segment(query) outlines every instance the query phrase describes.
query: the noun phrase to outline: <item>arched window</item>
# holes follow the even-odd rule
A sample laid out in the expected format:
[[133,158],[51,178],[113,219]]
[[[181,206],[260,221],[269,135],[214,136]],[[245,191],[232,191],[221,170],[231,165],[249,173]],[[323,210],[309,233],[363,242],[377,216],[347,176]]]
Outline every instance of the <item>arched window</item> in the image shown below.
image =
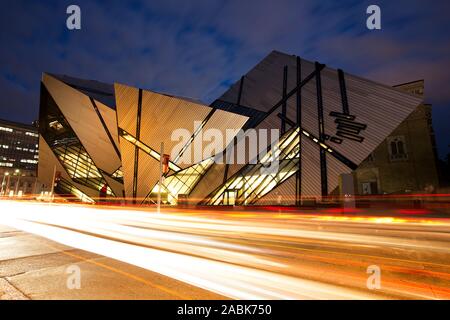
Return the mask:
[[397,141],[397,149],[399,154],[405,154],[404,150],[404,146],[403,141]]
[[407,153],[405,140],[403,136],[397,136],[395,137],[389,137],[388,140],[388,146],[390,159],[391,161],[406,160],[408,157]]
[[397,143],[394,141],[392,141],[391,144],[391,153],[392,155],[396,155],[398,153],[397,150]]

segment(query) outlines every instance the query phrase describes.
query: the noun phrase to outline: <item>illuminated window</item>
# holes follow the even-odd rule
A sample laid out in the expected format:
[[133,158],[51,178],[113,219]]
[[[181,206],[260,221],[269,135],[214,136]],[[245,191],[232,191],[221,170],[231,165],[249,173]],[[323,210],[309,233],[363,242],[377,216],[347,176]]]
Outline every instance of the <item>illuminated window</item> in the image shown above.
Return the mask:
[[20,162],[23,163],[28,163],[37,164],[38,162],[37,160],[29,159],[21,159]]
[[59,195],[60,194],[72,195],[79,199],[80,201],[88,203],[94,203],[94,200],[81,191],[70,183],[70,182],[62,178],[58,181],[57,186],[55,191],[57,191]]
[[117,181],[123,184],[124,183],[123,178],[123,174],[122,167],[120,167],[111,175],[110,176]]
[[123,176],[122,167],[121,167],[115,171],[112,175],[112,177],[117,178],[123,178]]
[[63,127],[62,124],[58,121],[53,121],[49,123],[49,127],[56,130],[60,130],[64,128]]
[[13,129],[9,128],[3,127],[0,126],[0,131],[11,132],[13,132]]
[[25,136],[26,135],[34,137],[38,137],[38,134],[31,132],[25,132]]
[[[214,162],[211,158],[209,158],[197,164],[193,165],[170,176],[164,179],[161,192],[165,196],[167,204],[176,204],[180,195],[189,195],[193,188],[197,183],[203,176],[208,169]],[[158,182],[153,188],[149,196],[150,201],[154,202],[157,196],[158,190]]]
[[0,162],[0,166],[7,167],[11,167],[14,165],[11,163]]
[[[248,164],[234,175],[223,185],[211,194],[205,204],[216,205],[228,205],[232,204],[245,205],[254,203],[269,192],[279,184],[283,182],[293,175],[298,169],[298,161],[300,152],[298,135],[299,128],[290,130],[280,138],[280,141],[270,151],[265,154],[257,164]],[[268,170],[273,166],[274,170]]]
[[227,190],[224,194],[223,204],[226,205],[235,205],[236,201],[236,195],[238,190]]

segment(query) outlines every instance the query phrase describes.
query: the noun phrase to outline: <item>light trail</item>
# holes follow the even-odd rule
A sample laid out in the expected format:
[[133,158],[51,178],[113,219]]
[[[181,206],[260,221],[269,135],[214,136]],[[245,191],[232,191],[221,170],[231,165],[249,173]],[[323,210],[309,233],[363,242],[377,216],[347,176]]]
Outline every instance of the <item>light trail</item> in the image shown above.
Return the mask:
[[[65,245],[105,256],[143,268],[231,298],[242,299],[369,299],[408,298],[431,299],[450,299],[450,223],[444,219],[417,219],[386,217],[336,216],[311,214],[307,215],[263,213],[216,213],[209,211],[170,210],[166,213],[160,214],[143,209],[105,208],[93,206],[67,205],[2,200],[0,204],[0,223],[35,234]],[[369,291],[366,286],[367,275],[366,267],[378,264],[382,271],[382,289]]]

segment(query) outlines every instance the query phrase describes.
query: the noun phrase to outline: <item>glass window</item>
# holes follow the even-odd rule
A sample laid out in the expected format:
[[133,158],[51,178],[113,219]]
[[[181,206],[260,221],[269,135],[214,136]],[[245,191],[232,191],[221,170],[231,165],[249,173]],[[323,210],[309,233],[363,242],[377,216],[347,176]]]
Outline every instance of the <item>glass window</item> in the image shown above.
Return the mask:
[[393,136],[395,137],[390,137],[387,139],[388,143],[389,155],[391,161],[397,161],[406,160],[408,159],[408,155],[407,153],[405,140],[404,136]]
[[[205,203],[214,205],[225,204],[230,204],[230,189],[235,193],[232,200],[233,204],[250,204],[254,203],[273,189],[279,184],[286,180],[298,170],[298,161],[300,152],[298,136],[298,128],[289,131],[282,137],[275,147],[264,155],[260,157],[261,160],[256,164],[248,164],[211,195]],[[274,160],[279,161],[277,172],[273,172],[264,173],[264,167],[271,164]]]

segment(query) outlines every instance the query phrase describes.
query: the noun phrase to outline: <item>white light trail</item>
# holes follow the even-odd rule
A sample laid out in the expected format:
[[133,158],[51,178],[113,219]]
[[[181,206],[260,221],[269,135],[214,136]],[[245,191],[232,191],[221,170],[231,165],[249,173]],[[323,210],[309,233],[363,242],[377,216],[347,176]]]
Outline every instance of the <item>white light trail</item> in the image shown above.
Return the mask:
[[[338,231],[317,229],[317,225],[326,225],[326,221],[318,221],[313,218],[296,217],[289,223],[275,219],[268,221],[238,218],[226,219],[178,214],[161,214],[133,209],[105,209],[92,206],[66,205],[13,201],[0,201],[0,223],[35,234],[68,246],[91,252],[137,266],[231,298],[240,299],[363,299],[386,298],[383,293],[375,293],[303,278],[295,274],[299,270],[309,270],[300,262],[287,262],[286,257],[294,254],[300,256],[295,250],[295,243],[284,251],[274,251],[281,238],[288,244],[293,241],[308,241],[316,246],[322,243],[339,243],[356,248],[398,248],[405,251],[417,249],[444,254],[450,253],[448,233],[439,233],[439,240],[429,238],[426,229],[419,231],[428,236],[421,240],[404,239],[394,235],[395,230],[382,235],[369,234],[358,219],[359,231],[355,233],[350,221],[331,221],[330,224],[340,224],[345,229]],[[422,298],[431,296],[422,292],[406,292],[402,287],[391,291]],[[246,238],[262,242],[268,241],[269,247],[250,245]],[[324,271],[312,269],[311,274],[317,275]]]

